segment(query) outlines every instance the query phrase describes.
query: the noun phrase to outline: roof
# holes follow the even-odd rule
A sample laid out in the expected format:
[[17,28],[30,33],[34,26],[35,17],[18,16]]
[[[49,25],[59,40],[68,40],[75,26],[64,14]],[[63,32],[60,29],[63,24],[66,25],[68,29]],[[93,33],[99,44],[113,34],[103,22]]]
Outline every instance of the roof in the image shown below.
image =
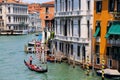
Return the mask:
[[55,0],[54,2],[54,0],[52,1],[46,2],[41,4],[41,7],[54,7]]
[[20,0],[5,0],[7,1],[3,0],[0,0],[0,3],[12,3],[17,4],[21,4],[28,5]]
[[56,2],[53,0],[48,2],[42,3],[43,4],[54,4]]

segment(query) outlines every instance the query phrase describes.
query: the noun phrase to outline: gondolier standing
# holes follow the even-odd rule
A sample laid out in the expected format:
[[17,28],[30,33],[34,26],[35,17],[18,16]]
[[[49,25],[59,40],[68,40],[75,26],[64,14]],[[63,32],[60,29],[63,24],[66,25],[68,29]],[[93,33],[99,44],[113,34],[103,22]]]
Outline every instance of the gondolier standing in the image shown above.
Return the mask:
[[30,63],[31,66],[32,64],[32,58],[33,60],[32,56],[29,57]]

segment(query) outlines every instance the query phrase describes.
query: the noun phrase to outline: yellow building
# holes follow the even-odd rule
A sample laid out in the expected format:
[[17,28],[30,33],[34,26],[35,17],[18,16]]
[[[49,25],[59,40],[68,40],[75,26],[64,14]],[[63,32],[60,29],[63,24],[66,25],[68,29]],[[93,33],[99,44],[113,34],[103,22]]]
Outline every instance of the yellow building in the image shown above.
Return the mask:
[[94,3],[94,16],[93,37],[94,35],[93,40],[93,45],[94,59],[95,67],[97,68],[101,68],[102,60],[103,58],[105,61],[105,67],[110,68],[114,68],[119,70],[120,72],[120,0],[95,0]]

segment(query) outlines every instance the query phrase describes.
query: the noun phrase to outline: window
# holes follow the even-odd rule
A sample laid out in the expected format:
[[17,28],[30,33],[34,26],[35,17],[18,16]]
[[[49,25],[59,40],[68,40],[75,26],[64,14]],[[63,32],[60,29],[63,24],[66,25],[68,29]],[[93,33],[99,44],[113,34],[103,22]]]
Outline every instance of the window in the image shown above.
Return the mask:
[[111,68],[112,66],[112,60],[110,59],[108,59],[108,67]]
[[72,32],[72,37],[73,35],[73,30],[74,32],[73,27],[73,19],[71,22]]
[[57,19],[56,21],[56,35],[57,33]]
[[96,1],[96,10],[97,14],[99,12],[101,12],[102,8],[102,1]]
[[90,0],[87,1],[87,7],[89,11],[90,9]]
[[57,51],[57,42],[55,42],[55,47]]
[[65,4],[66,6],[65,8],[66,12],[68,8],[67,5],[68,7],[67,2],[69,1],[65,0]]
[[63,50],[64,46],[64,43],[60,44],[62,45],[62,52],[64,52],[64,48]]
[[110,8],[108,10],[110,11],[108,12],[113,12],[114,11],[115,1],[113,0],[109,0],[108,8]]
[[2,16],[0,16],[0,19],[2,19]]
[[46,6],[46,14],[48,14],[49,10],[48,6],[47,8]]
[[77,51],[77,56],[80,57],[80,46],[78,46]]
[[74,0],[72,0],[72,12],[74,8]]
[[99,53],[100,49],[99,45],[96,45],[95,49],[95,53]]
[[10,7],[8,7],[8,13],[10,13]]
[[120,0],[117,0],[117,12],[120,12]]
[[81,8],[81,0],[79,0],[79,11]]
[[60,11],[62,11],[62,0],[60,0]]
[[87,20],[87,24],[88,32],[88,37],[89,39],[90,31],[90,24],[89,20]]
[[48,16],[45,17],[48,18]]
[[0,9],[0,14],[2,14],[2,9]]
[[78,34],[80,38],[80,29],[81,31],[80,26],[80,20],[78,20]]
[[83,45],[82,49],[82,53],[84,54],[82,54],[85,60],[86,52],[85,45]]
[[109,47],[107,47],[107,51],[106,55],[109,56],[111,51],[111,48]]
[[97,57],[96,62],[96,64],[100,64],[100,59],[101,58]]
[[73,45],[71,45],[71,55],[73,55]]
[[9,15],[8,20],[10,23],[11,21],[11,17]]
[[61,52],[61,43],[59,43],[59,49]]

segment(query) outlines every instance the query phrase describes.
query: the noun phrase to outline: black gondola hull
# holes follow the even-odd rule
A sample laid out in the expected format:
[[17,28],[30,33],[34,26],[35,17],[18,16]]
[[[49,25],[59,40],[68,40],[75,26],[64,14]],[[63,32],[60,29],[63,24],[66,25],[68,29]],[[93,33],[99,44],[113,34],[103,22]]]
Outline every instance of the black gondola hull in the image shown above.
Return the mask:
[[49,70],[45,69],[40,70],[32,68],[32,66],[33,66],[35,65],[30,65],[29,63],[24,60],[25,65],[29,68],[27,69],[31,69],[29,70],[41,73],[44,73],[48,71]]

